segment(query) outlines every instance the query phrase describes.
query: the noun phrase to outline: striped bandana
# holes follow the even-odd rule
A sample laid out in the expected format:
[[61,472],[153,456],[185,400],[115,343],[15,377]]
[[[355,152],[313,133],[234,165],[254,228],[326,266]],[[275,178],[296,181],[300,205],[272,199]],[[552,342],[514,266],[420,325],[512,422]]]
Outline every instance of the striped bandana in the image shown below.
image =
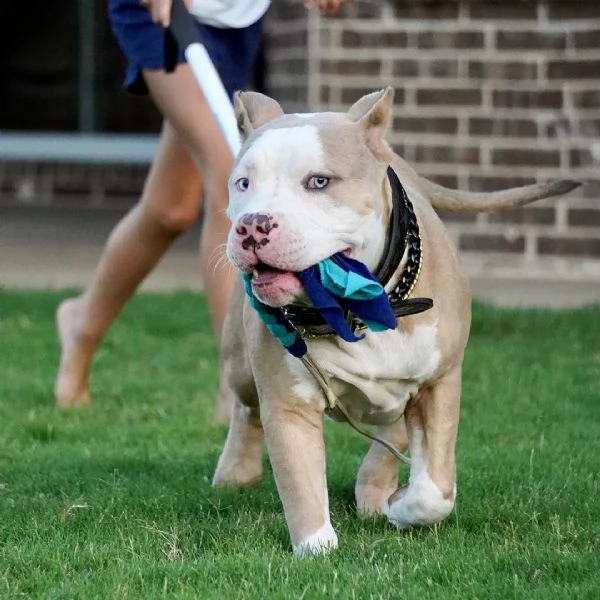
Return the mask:
[[[382,286],[364,264],[341,253],[337,254],[297,274],[298,275],[313,306],[336,333],[345,341],[354,342],[364,338],[364,334],[357,337],[348,325],[346,315],[348,311],[361,319],[370,330],[377,332],[396,328],[397,322],[388,297]],[[263,304],[254,296],[251,286],[251,276],[244,273],[243,278],[245,290],[251,305],[258,313],[270,333],[293,355],[299,358],[307,352],[306,344],[294,328],[285,318],[280,310]]]

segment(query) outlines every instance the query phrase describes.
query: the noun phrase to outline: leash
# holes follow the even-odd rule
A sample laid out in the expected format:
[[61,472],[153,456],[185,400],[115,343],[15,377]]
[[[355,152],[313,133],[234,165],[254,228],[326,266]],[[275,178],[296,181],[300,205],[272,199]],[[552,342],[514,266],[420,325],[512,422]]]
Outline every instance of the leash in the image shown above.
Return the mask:
[[195,24],[194,17],[190,14],[182,0],[172,0],[172,8],[171,21],[167,34],[165,48],[167,72],[174,70],[177,47],[183,49],[185,56],[197,82],[205,97],[235,158],[241,147],[235,112],[228,94],[203,44]]
[[412,460],[402,453],[392,444],[383,438],[362,427],[347,411],[343,405],[339,400],[331,387],[329,378],[322,370],[314,359],[307,353],[300,358],[307,369],[320,386],[326,398],[330,410],[337,411],[354,430],[366,437],[378,443],[384,447],[396,458],[405,464],[410,465]]

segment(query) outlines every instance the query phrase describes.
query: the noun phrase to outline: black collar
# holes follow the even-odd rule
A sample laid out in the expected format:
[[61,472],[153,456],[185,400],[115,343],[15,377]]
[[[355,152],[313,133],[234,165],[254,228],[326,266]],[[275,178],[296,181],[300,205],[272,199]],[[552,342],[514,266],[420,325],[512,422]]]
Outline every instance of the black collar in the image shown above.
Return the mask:
[[[387,174],[392,193],[392,211],[386,235],[386,242],[381,260],[374,273],[384,288],[397,271],[404,255],[407,254],[406,261],[399,281],[392,291],[388,294],[393,311],[397,318],[422,312],[434,306],[431,298],[408,298],[416,283],[420,272],[422,260],[422,246],[418,224],[412,205],[402,185],[393,169],[388,167]],[[281,309],[283,315],[303,337],[317,337],[334,334],[333,330],[325,321],[317,309],[289,304]],[[366,328],[360,319],[348,312],[348,322],[353,332]]]

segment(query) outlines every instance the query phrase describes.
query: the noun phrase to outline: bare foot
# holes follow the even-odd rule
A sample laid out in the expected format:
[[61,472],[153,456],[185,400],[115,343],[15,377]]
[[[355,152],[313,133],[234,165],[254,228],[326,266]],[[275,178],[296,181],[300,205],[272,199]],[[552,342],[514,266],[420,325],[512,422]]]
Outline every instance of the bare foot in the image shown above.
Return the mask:
[[90,403],[91,400],[88,381],[91,364],[96,346],[93,342],[85,340],[78,330],[79,324],[79,308],[80,302],[79,298],[62,301],[58,308],[55,316],[57,330],[61,347],[61,357],[57,377],[55,383],[55,395],[57,403],[64,407]]

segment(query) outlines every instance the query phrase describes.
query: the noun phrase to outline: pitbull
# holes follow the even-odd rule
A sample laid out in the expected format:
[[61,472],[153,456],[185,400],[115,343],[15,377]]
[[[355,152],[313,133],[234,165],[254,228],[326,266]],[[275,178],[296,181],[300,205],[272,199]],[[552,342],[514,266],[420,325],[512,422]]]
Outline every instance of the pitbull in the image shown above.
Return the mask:
[[[523,204],[568,192],[580,184],[566,180],[485,194],[451,191],[421,177],[391,149],[384,138],[392,115],[393,90],[389,88],[362,97],[345,113],[285,114],[275,100],[255,92],[238,93],[234,102],[243,145],[229,180],[231,226],[226,255],[241,273],[250,275],[252,292],[262,304],[286,311],[308,303],[297,273],[339,252],[363,262],[373,272],[385,259],[390,247],[401,249],[385,287],[391,298],[412,262],[411,285],[404,300],[395,298],[396,305],[410,307],[411,297],[432,298],[431,309],[398,317],[396,330],[365,333],[362,340],[351,344],[332,334],[304,336],[309,355],[326,381],[325,388],[303,362],[291,354],[270,334],[254,309],[250,306],[241,283],[236,287],[223,334],[223,372],[234,396],[230,428],[214,477],[214,486],[246,486],[261,480],[263,436],[265,440],[295,555],[320,554],[336,547],[339,541],[330,521],[323,435],[323,413],[337,411],[327,400],[333,395],[351,422],[377,426],[378,435],[400,450],[410,449],[411,463],[408,483],[398,488],[398,467],[395,457],[376,441],[371,445],[358,472],[355,490],[357,508],[360,514],[383,514],[398,528],[439,523],[452,512],[456,496],[455,446],[459,420],[462,363],[470,328],[470,290],[455,247],[434,209],[457,211],[485,211]],[[403,245],[404,240],[388,239],[394,211],[411,211],[418,243]],[[405,204],[395,202],[393,196],[405,193]],[[294,325],[302,335],[306,328]]]

